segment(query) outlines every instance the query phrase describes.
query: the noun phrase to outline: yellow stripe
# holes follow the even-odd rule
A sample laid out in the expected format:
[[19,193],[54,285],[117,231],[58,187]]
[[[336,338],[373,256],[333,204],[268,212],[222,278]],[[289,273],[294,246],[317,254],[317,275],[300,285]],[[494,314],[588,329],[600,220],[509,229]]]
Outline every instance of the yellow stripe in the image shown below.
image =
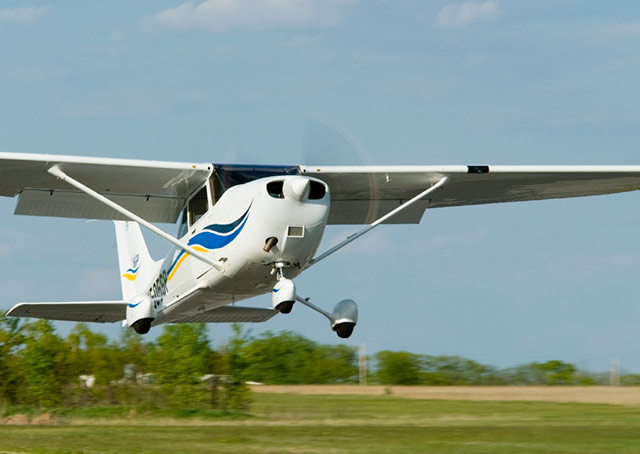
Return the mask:
[[188,251],[187,253],[186,251],[185,253],[176,264],[173,270],[169,276],[168,275],[168,280],[171,280],[173,276],[181,264],[189,255]]
[[137,275],[138,274],[134,275],[128,273],[124,274],[121,276],[124,277],[131,281],[134,281],[136,279]]
[[[171,280],[173,276],[174,275],[181,264],[190,254],[189,253],[185,251],[185,253],[176,264],[167,279],[167,280]],[[209,250],[200,246],[196,245],[191,247],[197,251],[200,252],[209,252]]]

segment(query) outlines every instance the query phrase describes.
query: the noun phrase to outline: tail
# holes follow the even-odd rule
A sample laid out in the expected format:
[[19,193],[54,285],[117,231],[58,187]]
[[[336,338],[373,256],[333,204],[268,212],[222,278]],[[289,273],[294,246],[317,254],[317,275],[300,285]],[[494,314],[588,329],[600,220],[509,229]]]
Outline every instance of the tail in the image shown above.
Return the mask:
[[115,225],[116,236],[123,300],[127,301],[134,297],[145,293],[149,282],[156,272],[160,262],[155,262],[151,257],[149,253],[138,223],[129,221],[114,221]]

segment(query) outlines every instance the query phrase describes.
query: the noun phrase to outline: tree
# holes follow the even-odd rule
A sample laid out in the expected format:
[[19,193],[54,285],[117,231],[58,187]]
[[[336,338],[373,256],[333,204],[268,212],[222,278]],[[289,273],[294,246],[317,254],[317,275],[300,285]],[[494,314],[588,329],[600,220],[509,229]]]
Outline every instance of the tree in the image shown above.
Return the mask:
[[241,359],[243,365],[242,376],[249,380],[272,384],[336,383],[353,380],[357,372],[357,353],[354,347],[342,345],[320,345],[292,331],[284,331],[277,334],[270,332],[262,333],[259,338],[245,339],[237,354]]
[[241,353],[246,365],[242,375],[247,379],[272,384],[299,384],[307,382],[307,377],[305,377],[312,354],[316,346],[314,342],[290,331],[284,331],[278,334],[269,331],[264,333],[257,339],[253,339],[244,346]]
[[574,365],[557,360],[553,360],[538,364],[534,363],[536,368],[541,372],[545,379],[547,385],[568,385],[575,384],[577,378],[575,374],[576,370]]
[[357,347],[340,344],[337,345],[317,345],[308,364],[308,369],[306,375],[308,383],[329,384],[336,383],[353,382],[357,381],[358,369]]
[[69,368],[69,347],[55,332],[51,323],[45,319],[24,325],[25,341],[25,347],[21,352],[21,358],[26,385],[29,389],[29,395],[33,404],[43,407],[52,407],[62,403],[64,394],[63,389],[72,377]]
[[74,376],[85,375],[93,375],[95,378],[95,385],[98,386],[108,385],[117,380],[121,379],[123,374],[123,366],[120,362],[118,357],[119,349],[117,344],[109,344],[106,336],[102,334],[92,332],[85,323],[77,323],[67,338],[70,352],[69,356],[70,368]]
[[224,385],[224,398],[220,400],[217,385],[215,383],[211,390],[211,400],[221,407],[226,409],[241,410],[246,410],[252,401],[251,391],[246,383],[245,370],[248,364],[247,359],[242,352],[250,338],[248,333],[243,333],[242,329],[242,325],[235,323],[232,326],[233,334],[224,350],[222,358],[214,356],[214,363],[222,365],[222,370],[227,376]]
[[202,376],[210,372],[210,361],[211,351],[206,331],[206,324],[176,324],[174,325],[165,325],[162,333],[154,344],[150,353],[150,371],[154,373],[158,383],[170,385],[187,385],[200,383]]
[[0,399],[11,404],[17,404],[20,398],[21,391],[24,387],[22,384],[24,380],[21,375],[20,364],[17,356],[18,350],[24,342],[24,338],[20,324],[20,319],[5,316],[6,312],[0,312]]
[[457,356],[433,356],[423,355],[421,358],[421,384],[428,385],[483,385],[500,384],[502,381],[499,377],[495,368],[481,364],[471,360]]
[[375,356],[377,364],[377,377],[380,383],[386,385],[417,385],[420,381],[420,359],[419,355],[407,352],[395,352],[386,350],[378,352]]
[[119,362],[123,369],[127,366],[132,368],[133,377],[125,377],[135,381],[135,374],[140,373],[145,373],[148,368],[149,345],[144,342],[143,337],[139,335],[133,330],[129,328],[125,328],[121,330],[119,342]]
[[542,363],[533,362],[501,371],[501,374],[507,384],[526,385],[588,385],[595,384],[595,380],[587,375],[577,373],[575,366],[569,363],[557,360],[553,360]]

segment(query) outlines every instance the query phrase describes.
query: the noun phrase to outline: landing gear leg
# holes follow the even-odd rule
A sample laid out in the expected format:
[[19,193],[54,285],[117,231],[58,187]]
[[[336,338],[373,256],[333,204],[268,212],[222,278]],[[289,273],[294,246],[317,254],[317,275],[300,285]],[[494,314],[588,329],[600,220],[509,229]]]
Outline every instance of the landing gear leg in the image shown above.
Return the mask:
[[296,300],[315,311],[323,315],[330,321],[332,330],[341,338],[349,338],[352,334],[358,318],[358,309],[357,305],[353,300],[347,299],[340,301],[334,308],[333,312],[330,313],[311,303],[309,298],[302,298],[297,295]]

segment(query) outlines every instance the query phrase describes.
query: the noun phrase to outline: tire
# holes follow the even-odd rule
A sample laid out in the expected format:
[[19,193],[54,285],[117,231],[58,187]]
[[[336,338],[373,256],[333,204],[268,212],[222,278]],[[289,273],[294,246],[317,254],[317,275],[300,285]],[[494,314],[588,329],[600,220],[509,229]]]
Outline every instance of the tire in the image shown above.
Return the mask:
[[355,325],[355,323],[348,322],[344,322],[344,323],[337,324],[337,325],[333,327],[333,329],[340,338],[348,338],[352,335]]
[[151,328],[151,324],[153,320],[152,318],[142,318],[144,319],[140,319],[133,323],[132,328],[139,334],[147,334]]
[[291,312],[293,306],[295,301],[284,301],[282,302],[276,306],[276,308],[279,312],[283,314],[287,314]]

